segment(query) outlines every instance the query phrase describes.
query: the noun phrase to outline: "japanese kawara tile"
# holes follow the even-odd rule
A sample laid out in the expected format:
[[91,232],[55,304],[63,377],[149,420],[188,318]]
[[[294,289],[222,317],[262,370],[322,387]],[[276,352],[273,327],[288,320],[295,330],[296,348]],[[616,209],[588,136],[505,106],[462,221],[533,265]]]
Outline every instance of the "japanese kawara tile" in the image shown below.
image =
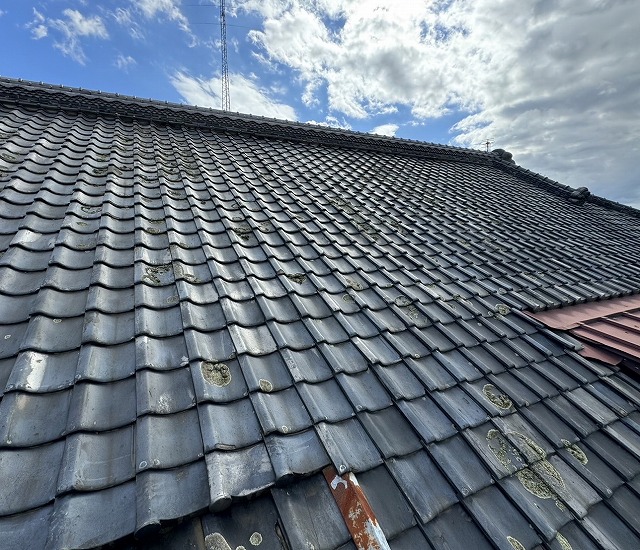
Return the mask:
[[[0,491],[0,534],[7,547],[89,547],[113,543],[148,548],[233,547],[256,543],[279,548],[281,536],[294,548],[355,548],[321,470],[331,463],[341,474],[354,470],[392,548],[443,547],[551,548],[636,547],[639,528],[632,513],[640,470],[640,392],[636,381],[618,370],[583,358],[576,340],[551,332],[519,310],[557,307],[638,292],[637,213],[594,196],[581,205],[569,203],[570,190],[504,161],[493,153],[414,143],[198,109],[4,80],[0,86],[0,474],[14,482],[10,493]],[[564,480],[553,498],[540,500],[524,487],[528,467],[550,488],[554,472]]]

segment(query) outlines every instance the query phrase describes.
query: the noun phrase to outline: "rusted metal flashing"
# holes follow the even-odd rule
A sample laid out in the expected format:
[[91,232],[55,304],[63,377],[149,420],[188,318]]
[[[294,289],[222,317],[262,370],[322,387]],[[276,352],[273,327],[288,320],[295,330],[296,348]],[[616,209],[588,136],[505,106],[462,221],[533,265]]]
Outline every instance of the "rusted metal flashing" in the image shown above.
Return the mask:
[[538,312],[524,312],[529,316],[549,327],[559,330],[566,330],[577,328],[581,323],[600,318],[619,314],[640,308],[640,294],[637,295],[581,304],[550,310]]
[[622,357],[614,353],[609,352],[601,347],[583,343],[583,349],[577,352],[582,356],[591,359],[595,359],[613,366],[619,365],[622,361]]
[[333,466],[328,466],[323,471],[324,476],[336,501],[353,540],[358,550],[390,550],[390,547],[370,505],[354,474],[350,473],[340,476]]
[[583,349],[579,351],[580,355],[612,365],[624,364],[637,371],[640,360],[640,295],[632,296],[577,305],[537,313],[527,312],[527,315],[553,329],[567,331],[583,344]]

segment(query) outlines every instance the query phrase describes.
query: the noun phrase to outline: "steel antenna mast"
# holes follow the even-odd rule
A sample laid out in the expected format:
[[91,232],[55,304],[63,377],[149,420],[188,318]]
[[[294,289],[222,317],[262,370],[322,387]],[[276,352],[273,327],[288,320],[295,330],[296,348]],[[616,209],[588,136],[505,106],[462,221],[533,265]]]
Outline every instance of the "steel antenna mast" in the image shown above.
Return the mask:
[[222,101],[222,110],[229,111],[230,107],[229,77],[228,66],[227,42],[226,35],[226,19],[225,0],[220,0],[220,25],[221,43],[222,65],[221,70],[222,74],[221,81],[222,91],[221,95]]

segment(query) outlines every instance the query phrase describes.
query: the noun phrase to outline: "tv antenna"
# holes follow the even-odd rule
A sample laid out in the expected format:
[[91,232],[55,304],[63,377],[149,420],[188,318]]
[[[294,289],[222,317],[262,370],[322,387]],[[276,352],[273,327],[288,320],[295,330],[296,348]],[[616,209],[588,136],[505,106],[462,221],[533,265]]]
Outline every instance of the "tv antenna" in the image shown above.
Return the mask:
[[490,151],[490,147],[494,142],[495,141],[493,138],[489,138],[482,142],[478,144],[486,146],[485,147],[485,151],[488,152]]
[[226,19],[225,0],[220,0],[220,23],[221,45],[222,66],[221,67],[221,85],[222,89],[221,94],[222,110],[226,111],[230,110],[229,74],[228,69],[227,39],[226,38]]

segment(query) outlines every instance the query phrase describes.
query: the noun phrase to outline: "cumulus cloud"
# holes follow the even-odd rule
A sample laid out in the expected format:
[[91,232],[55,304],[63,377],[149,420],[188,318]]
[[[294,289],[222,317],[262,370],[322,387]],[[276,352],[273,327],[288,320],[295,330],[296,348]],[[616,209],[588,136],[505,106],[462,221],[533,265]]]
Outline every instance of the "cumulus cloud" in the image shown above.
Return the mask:
[[598,193],[628,203],[640,203],[640,174],[637,165],[640,130],[632,114],[640,103],[640,51],[636,46],[635,22],[640,18],[640,8],[636,0],[585,0],[578,5],[562,0],[536,0],[525,5],[515,0],[397,0],[391,4],[385,0],[238,0],[236,8],[262,17],[262,29],[249,34],[255,53],[273,65],[291,68],[305,89],[301,101],[310,107],[327,97],[331,113],[358,119],[394,112],[401,106],[411,110],[415,123],[461,112],[451,134],[454,144],[477,147],[491,135],[496,146],[511,150],[517,163],[573,186],[585,185]]
[[56,37],[54,41],[54,47],[60,50],[65,55],[84,65],[86,61],[86,56],[81,44],[81,38],[90,37],[102,39],[107,39],[109,36],[101,16],[86,16],[77,10],[71,9],[66,9],[62,11],[63,18],[59,19],[46,17],[34,8],[34,19],[27,26],[31,31],[33,39],[40,39],[49,35],[49,29],[53,30]]
[[394,136],[399,128],[399,125],[390,123],[389,124],[385,124],[377,126],[372,129],[370,133],[379,135],[390,136]]
[[[240,74],[231,74],[230,79],[230,96],[232,100],[231,107],[233,111],[258,115],[280,119],[297,120],[297,116],[293,108],[273,98],[268,89],[262,87],[254,80],[247,78]],[[222,104],[221,97],[221,78],[216,76],[210,79],[193,77],[183,72],[176,72],[171,79],[172,84],[187,103],[200,106],[220,109]]]

